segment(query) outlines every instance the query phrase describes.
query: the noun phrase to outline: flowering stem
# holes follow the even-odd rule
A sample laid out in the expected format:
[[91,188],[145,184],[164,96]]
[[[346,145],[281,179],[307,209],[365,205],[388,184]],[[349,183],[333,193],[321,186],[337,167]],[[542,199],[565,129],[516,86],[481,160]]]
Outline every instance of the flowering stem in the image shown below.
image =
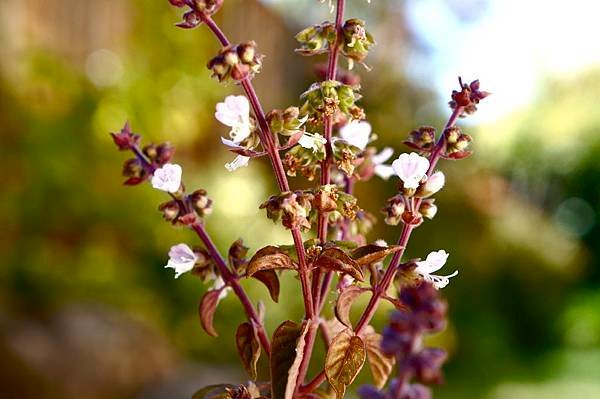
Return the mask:
[[267,355],[270,356],[271,350],[270,343],[265,330],[263,324],[250,301],[246,293],[239,283],[239,277],[231,273],[228,269],[226,263],[202,224],[198,223],[194,223],[191,227],[198,235],[211,255],[217,266],[226,284],[230,286],[238,297],[252,323],[256,328],[258,337]]
[[[275,145],[271,131],[263,110],[254,88],[248,77],[240,82],[248,98],[259,124],[259,130],[261,142],[265,150],[268,154],[281,192],[289,191],[289,185],[279,153],[279,149]],[[299,261],[299,272],[304,300],[305,310],[307,319],[312,319],[314,314],[313,299],[309,278],[305,252],[302,237],[300,231],[296,226],[291,229],[295,247]],[[200,17],[202,20],[218,39],[222,46],[229,46],[230,42],[223,32],[209,15],[199,12]]]
[[[335,80],[337,75],[337,67],[339,55],[339,46],[342,28],[345,5],[345,0],[337,0],[336,17],[335,25],[336,33],[336,40],[328,55],[328,66],[326,76],[326,80]],[[324,132],[326,155],[325,159],[321,162],[321,168],[320,185],[327,185],[331,183],[330,170],[333,160],[333,148],[332,144],[333,120],[333,115],[326,114],[324,118]],[[315,303],[317,315],[320,313],[321,304],[323,292],[327,292],[334,272],[328,271],[320,289],[318,288],[321,283],[320,278],[320,271],[316,270],[313,285],[313,291],[317,295]],[[328,231],[328,214],[324,212],[319,214],[317,230],[319,241],[324,244],[327,241]]]
[[[334,80],[336,76],[337,65],[339,52],[339,44],[341,33],[345,4],[345,0],[337,0],[336,19],[336,40],[333,47],[329,51],[327,75],[325,80]],[[324,131],[326,156],[321,165],[321,170],[320,185],[326,185],[330,184],[330,169],[333,158],[332,136],[333,126],[333,115],[326,115],[324,118]],[[303,358],[300,366],[296,389],[296,393],[299,390],[306,376],[312,353],[316,335],[318,331],[318,321],[314,321],[307,334],[305,341],[306,345]],[[312,292],[315,296],[313,314],[319,315],[321,309],[321,296],[324,295],[322,289],[319,289],[321,282],[321,273],[318,269],[314,271],[312,285]],[[328,216],[327,212],[321,212],[318,218],[317,233],[320,243],[326,243],[328,234]],[[329,286],[331,279],[332,272],[328,272],[324,282]]]
[[[357,326],[356,331],[358,333],[365,327],[366,327],[376,312],[377,306],[381,298],[387,291],[397,270],[413,230],[417,226],[404,224],[398,243],[402,247],[401,250],[395,253],[381,281],[375,288],[372,296]],[[427,172],[427,177],[430,177],[438,162],[446,145],[445,136],[444,132],[449,128],[455,125],[457,119],[464,109],[457,106],[453,111],[444,128],[436,144],[433,149],[429,160],[430,164],[429,168]],[[419,209],[422,199],[418,198],[415,202],[415,212]]]
[[[197,234],[217,266],[221,275],[226,284],[231,287],[242,304],[249,319],[255,326],[257,330],[257,335],[266,353],[270,355],[271,349],[270,343],[263,324],[250,301],[246,293],[239,283],[239,277],[231,272],[228,268],[226,262],[221,254],[201,223],[195,222],[190,226]],[[131,150],[149,174],[153,174],[155,169],[154,164],[150,163],[137,145],[133,145]],[[173,194],[170,196],[178,202],[186,214],[191,212],[186,203]]]
[[[373,294],[358,323],[355,329],[355,334],[359,334],[369,323],[376,312],[377,308],[382,296],[386,293],[398,269],[402,257],[406,248],[412,232],[416,226],[404,223],[398,243],[403,248],[395,253],[381,281],[373,289]],[[453,111],[432,151],[430,158],[430,166],[426,177],[430,177],[438,162],[446,145],[444,131],[455,125],[457,119],[462,113],[465,108],[457,106]],[[324,370],[308,383],[302,387],[301,392],[305,393],[310,392],[319,386],[326,378]],[[415,204],[415,209],[418,210],[422,199],[418,199]]]

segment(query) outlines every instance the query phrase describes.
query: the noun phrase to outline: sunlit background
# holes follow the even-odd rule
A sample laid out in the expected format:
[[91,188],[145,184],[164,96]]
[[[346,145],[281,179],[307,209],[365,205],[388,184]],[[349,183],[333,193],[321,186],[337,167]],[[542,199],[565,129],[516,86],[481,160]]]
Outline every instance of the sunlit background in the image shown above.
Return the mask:
[[[183,241],[196,244],[193,234],[164,224],[156,207],[165,197],[148,186],[124,187],[120,175],[124,154],[117,152],[107,132],[118,130],[126,120],[149,141],[169,140],[178,147],[175,161],[183,165],[188,187],[206,187],[216,206],[207,227],[223,251],[240,236],[254,250],[268,243],[288,243],[290,234],[267,220],[257,206],[276,189],[267,163],[258,161],[231,174],[222,166],[232,158],[219,143],[226,131],[213,120],[214,105],[228,94],[241,92],[234,84],[224,87],[210,79],[205,61],[219,49],[213,37],[202,27],[190,32],[174,28],[180,14],[165,1],[122,0],[2,0],[0,10],[0,398],[46,399],[189,398],[196,389],[211,383],[245,381],[233,344],[234,329],[244,318],[234,297],[225,298],[216,315],[217,339],[208,337],[200,328],[196,304],[206,288],[193,275],[174,280],[172,271],[163,268],[169,246]],[[534,399],[600,398],[600,111],[600,3],[594,1],[472,0],[349,0],[348,17],[362,17],[379,44],[366,61],[373,71],[357,68],[363,79],[364,106],[381,144],[405,151],[401,143],[408,131],[423,124],[441,127],[448,114],[446,104],[460,74],[467,80],[480,78],[484,89],[494,93],[463,126],[474,138],[475,155],[467,161],[442,164],[448,176],[447,188],[439,196],[439,215],[414,233],[407,256],[419,257],[441,247],[451,253],[449,263],[461,272],[443,292],[451,303],[449,328],[433,340],[450,351],[446,384],[436,389],[435,398]],[[313,67],[324,58],[306,59],[294,54],[294,34],[306,25],[330,18],[327,5],[314,0],[228,0],[216,18],[233,41],[255,39],[266,56],[263,73],[254,80],[266,109],[298,104],[298,95],[314,80]],[[297,281],[289,277],[279,304],[271,304],[263,287],[244,282],[254,297],[268,302],[267,325],[270,332],[281,320],[301,318],[302,308]],[[357,189],[364,208],[377,213],[395,185],[375,180]],[[382,224],[369,238],[396,241],[399,230]],[[386,322],[390,309],[383,308],[374,322],[379,328]],[[303,188],[307,182],[293,178],[292,183]],[[260,374],[267,376],[266,364],[261,363]]]

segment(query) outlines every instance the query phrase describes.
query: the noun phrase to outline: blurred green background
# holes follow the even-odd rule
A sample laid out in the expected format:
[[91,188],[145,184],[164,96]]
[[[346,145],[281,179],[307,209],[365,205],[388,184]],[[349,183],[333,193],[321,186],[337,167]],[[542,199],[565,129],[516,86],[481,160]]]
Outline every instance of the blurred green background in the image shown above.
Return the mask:
[[[192,233],[164,224],[156,207],[165,197],[146,185],[133,188],[121,186],[120,171],[125,155],[116,151],[108,133],[120,129],[126,120],[149,141],[170,141],[177,146],[176,162],[182,164],[188,187],[206,187],[216,206],[207,227],[223,251],[240,236],[253,251],[266,243],[288,243],[289,234],[266,219],[257,206],[276,189],[267,163],[259,161],[230,174],[222,166],[231,159],[218,140],[226,131],[213,120],[214,105],[228,94],[241,92],[234,84],[224,88],[211,79],[205,65],[218,46],[206,29],[186,31],[173,27],[180,14],[164,1],[122,0],[2,0],[0,6],[0,398],[186,398],[205,383],[244,381],[233,343],[233,332],[244,316],[232,295],[220,305],[215,319],[220,338],[209,338],[200,328],[196,306],[206,287],[190,275],[174,281],[172,271],[163,268],[169,246],[182,242],[197,244]],[[600,203],[600,54],[597,24],[586,22],[600,11],[594,1],[544,2],[544,15],[537,15],[541,1],[435,0],[375,1],[350,0],[347,16],[364,18],[379,43],[367,61],[372,72],[359,68],[368,118],[380,138],[377,144],[405,151],[401,143],[408,131],[423,124],[442,127],[448,112],[444,105],[459,73],[468,80],[481,77],[483,88],[495,93],[481,105],[481,113],[462,125],[474,138],[475,155],[465,162],[442,164],[448,176],[447,188],[438,196],[439,216],[416,231],[407,256],[419,257],[441,247],[451,253],[449,264],[461,272],[443,292],[451,304],[449,329],[433,340],[450,351],[446,385],[436,389],[436,398],[534,399],[600,398],[600,229],[597,222]],[[255,39],[267,57],[255,85],[266,109],[298,104],[298,96],[315,78],[312,72],[315,60],[295,56],[293,34],[306,25],[330,18],[327,7],[314,0],[228,0],[216,18],[233,41]],[[289,276],[279,304],[271,304],[263,287],[244,281],[252,295],[268,303],[267,326],[270,331],[284,318],[299,319],[303,310],[296,281]],[[394,184],[373,180],[357,189],[364,208],[376,213],[394,190]],[[399,230],[382,224],[369,238],[395,241]],[[373,324],[385,324],[390,308],[383,308]],[[307,182],[293,178],[293,184],[303,188]]]

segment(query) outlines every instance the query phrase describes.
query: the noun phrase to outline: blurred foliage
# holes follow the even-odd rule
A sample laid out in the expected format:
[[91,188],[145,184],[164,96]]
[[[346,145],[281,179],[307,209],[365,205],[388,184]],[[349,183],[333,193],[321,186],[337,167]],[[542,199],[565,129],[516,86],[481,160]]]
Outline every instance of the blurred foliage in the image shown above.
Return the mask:
[[[244,318],[233,296],[226,299],[217,312],[216,327],[221,336],[215,340],[202,334],[195,309],[204,287],[190,275],[174,281],[171,271],[163,269],[169,245],[183,241],[195,244],[193,235],[162,222],[156,208],[164,196],[148,187],[127,188],[120,185],[120,164],[126,157],[116,151],[107,133],[118,130],[128,118],[135,130],[154,142],[169,140],[178,147],[177,162],[183,164],[188,186],[206,188],[216,204],[207,226],[222,250],[241,236],[253,250],[270,242],[289,243],[289,235],[265,219],[257,205],[275,189],[267,162],[259,161],[228,175],[222,165],[231,158],[219,144],[218,136],[225,133],[212,119],[214,104],[236,86],[223,89],[210,79],[204,63],[215,51],[214,39],[202,29],[190,32],[172,28],[179,16],[163,2],[133,1],[125,37],[108,49],[96,50],[84,60],[73,60],[42,48],[29,48],[17,57],[4,60],[0,85],[0,172],[3,177],[0,195],[0,289],[1,324],[21,319],[46,321],[68,304],[101,304],[155,328],[170,341],[182,358],[204,363],[238,364],[233,342],[234,327]],[[488,397],[494,399],[515,398],[598,397],[600,368],[599,224],[597,220],[600,203],[600,118],[594,109],[600,92],[600,73],[594,71],[568,82],[549,82],[535,104],[506,120],[478,129],[475,140],[476,157],[458,164],[444,163],[449,185],[439,196],[440,213],[416,232],[407,256],[419,257],[434,249],[445,248],[451,253],[450,261],[461,273],[444,292],[451,305],[449,330],[433,340],[449,349],[452,358],[447,368],[449,384],[439,390],[439,398]],[[429,111],[424,119],[422,105],[431,100],[431,94],[406,79],[396,62],[376,53],[375,71],[364,75],[364,104],[381,146],[390,145],[402,152],[399,143],[407,132],[421,123],[442,125],[446,111]],[[299,319],[302,308],[296,279],[286,277],[280,304],[271,306],[265,288],[246,281],[252,296],[268,303],[267,326],[271,332],[282,319]],[[395,186],[381,180],[356,187],[364,208],[376,213]],[[381,225],[370,238],[395,241],[399,230]],[[2,345],[1,372],[16,355]],[[312,75],[289,76],[307,88]],[[381,327],[388,315],[384,308],[373,323]],[[379,5],[377,19],[385,15],[385,5]],[[306,185],[299,178],[293,184]]]

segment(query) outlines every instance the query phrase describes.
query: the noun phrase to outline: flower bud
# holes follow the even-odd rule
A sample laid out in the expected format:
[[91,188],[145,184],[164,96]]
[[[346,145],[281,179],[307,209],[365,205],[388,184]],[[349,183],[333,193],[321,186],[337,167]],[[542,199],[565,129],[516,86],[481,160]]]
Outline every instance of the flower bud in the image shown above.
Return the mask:
[[418,130],[414,130],[409,133],[408,139],[404,141],[404,144],[414,149],[417,149],[423,151],[430,151],[435,141],[435,128],[427,126],[421,126]]
[[223,54],[223,58],[225,63],[230,66],[233,66],[239,63],[240,60],[237,52],[233,49],[230,49],[232,50],[227,51]]
[[458,151],[463,151],[467,149],[469,145],[472,140],[471,136],[465,134],[461,134],[456,143],[454,147]]
[[175,25],[178,27],[185,29],[192,29],[196,27],[201,24],[202,21],[200,17],[196,11],[192,10],[187,12],[183,15],[183,21]]
[[127,122],[123,128],[119,133],[110,133],[115,143],[118,147],[120,151],[130,150],[134,147],[138,145],[140,140],[140,136],[133,133],[128,122]]
[[156,157],[156,161],[159,165],[163,165],[167,163],[171,160],[173,156],[176,148],[169,143],[170,142],[160,143],[156,149],[157,154]]
[[135,158],[132,158],[125,161],[123,166],[122,175],[129,178],[135,177],[140,178],[144,173],[144,169],[143,165],[139,159]]
[[461,132],[460,128],[456,126],[454,126],[447,128],[444,132],[445,137],[447,145],[455,144],[461,134]]
[[386,224],[391,225],[398,225],[400,222],[405,209],[405,205],[403,197],[398,195],[387,200],[386,206],[381,210],[386,216],[384,220]]
[[172,222],[176,220],[179,215],[180,211],[180,207],[178,201],[172,200],[159,205],[159,209],[163,214],[163,218],[167,221]]
[[211,15],[217,12],[221,7],[223,3],[223,0],[193,0],[196,9],[201,12],[207,15]]
[[453,110],[459,107],[463,107],[463,114],[473,114],[477,109],[477,104],[482,100],[489,96],[491,93],[479,90],[480,86],[479,80],[475,80],[468,85],[463,83],[461,78],[459,76],[459,84],[461,87],[460,91],[453,90],[452,95],[452,100],[448,103]]
[[434,203],[435,199],[426,199],[421,202],[421,204],[419,208],[419,214],[420,212],[423,217],[430,219],[430,220],[434,218],[437,213],[438,208],[437,207]]
[[213,76],[222,82],[232,79],[238,81],[253,77],[254,74],[259,72],[262,66],[262,60],[263,56],[257,53],[256,44],[252,41],[232,46],[228,46],[221,49],[218,55],[212,58],[206,66],[213,71]]
[[424,384],[441,384],[443,380],[441,368],[447,357],[446,351],[436,348],[425,348],[419,353],[414,355],[411,359],[411,364],[415,371],[415,378],[420,382]]
[[148,176],[147,172],[144,167],[141,161],[137,158],[133,158],[125,161],[123,166],[122,175],[127,178],[124,184],[129,185],[136,185],[141,183],[146,180]]
[[445,176],[442,171],[437,171],[428,178],[425,183],[421,184],[417,191],[415,195],[422,198],[430,196],[440,191],[443,187],[445,183]]
[[253,62],[256,55],[256,50],[254,45],[250,43],[243,43],[245,44],[240,44],[237,48],[237,52],[239,57],[243,63],[249,64]]
[[142,150],[145,155],[151,160],[154,161],[156,158],[158,153],[157,150],[157,146],[153,144],[149,144],[145,146],[144,146]]
[[204,217],[212,213],[212,200],[207,196],[207,192],[203,189],[198,189],[188,196],[188,200],[199,217]]

